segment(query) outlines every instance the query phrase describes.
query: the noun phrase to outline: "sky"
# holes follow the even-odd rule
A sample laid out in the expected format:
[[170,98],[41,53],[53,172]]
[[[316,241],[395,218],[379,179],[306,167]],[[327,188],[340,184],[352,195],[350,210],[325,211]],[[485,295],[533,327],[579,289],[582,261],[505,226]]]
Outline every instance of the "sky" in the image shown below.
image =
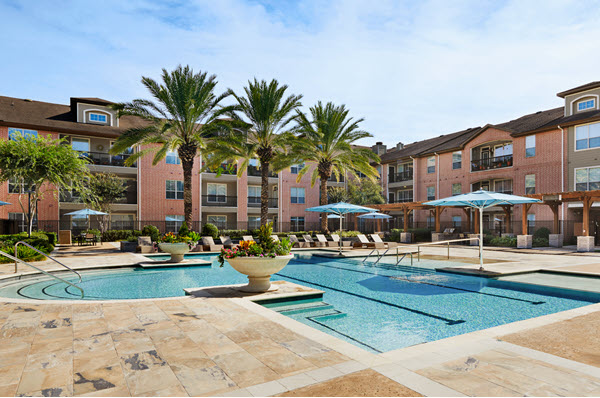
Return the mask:
[[171,69],[180,64],[217,75],[219,93],[229,88],[239,93],[251,78],[274,79],[289,86],[289,94],[303,94],[303,111],[320,101],[345,104],[354,118],[365,118],[360,126],[374,136],[361,142],[365,146],[380,141],[389,146],[424,139],[490,123],[501,123],[531,113],[564,105],[556,93],[600,78],[600,0],[573,1],[533,0],[503,1],[470,0],[436,1],[318,1],[169,0],[35,1],[0,0],[0,48],[4,57],[0,65],[0,95],[66,104],[70,97],[98,97],[118,102],[149,97],[140,82],[142,76],[159,78],[162,68]]

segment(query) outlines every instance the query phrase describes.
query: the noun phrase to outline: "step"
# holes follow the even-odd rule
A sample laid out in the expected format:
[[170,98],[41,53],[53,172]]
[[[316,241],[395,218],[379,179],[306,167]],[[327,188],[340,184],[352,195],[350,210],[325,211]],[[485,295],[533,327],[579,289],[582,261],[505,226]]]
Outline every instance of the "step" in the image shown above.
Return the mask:
[[318,311],[329,311],[334,309],[335,308],[331,305],[323,303],[326,305],[321,305],[317,306],[300,308],[296,309],[290,309],[281,311],[277,311],[280,313],[287,316],[291,315],[307,313],[312,313]]

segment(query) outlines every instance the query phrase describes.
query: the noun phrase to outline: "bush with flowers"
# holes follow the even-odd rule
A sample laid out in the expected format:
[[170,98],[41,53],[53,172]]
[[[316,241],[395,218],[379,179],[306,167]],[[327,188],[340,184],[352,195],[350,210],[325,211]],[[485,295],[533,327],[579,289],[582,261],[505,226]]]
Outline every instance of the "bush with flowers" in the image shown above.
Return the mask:
[[285,238],[279,242],[275,242],[271,236],[272,234],[272,223],[268,223],[260,227],[258,234],[258,243],[254,241],[241,241],[239,245],[231,249],[222,249],[219,255],[218,260],[221,266],[222,267],[226,259],[241,257],[261,257],[274,258],[278,256],[284,256],[289,254],[292,246],[289,240]]
[[183,236],[172,232],[168,232],[161,237],[161,242],[166,243],[186,243],[191,240],[189,236]]

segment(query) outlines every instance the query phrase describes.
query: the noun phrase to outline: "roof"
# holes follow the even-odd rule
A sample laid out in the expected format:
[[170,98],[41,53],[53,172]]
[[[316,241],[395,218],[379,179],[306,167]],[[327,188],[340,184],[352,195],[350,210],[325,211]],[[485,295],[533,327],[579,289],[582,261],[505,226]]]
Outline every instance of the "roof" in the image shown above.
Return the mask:
[[557,96],[563,98],[568,95],[573,94],[578,92],[592,89],[600,87],[600,81],[596,81],[588,83],[587,83],[583,85],[557,93]]
[[[8,97],[0,96],[0,125],[10,126],[70,133],[82,133],[88,135],[115,138],[119,137],[126,129],[141,125],[141,121],[134,117],[126,116],[119,118],[119,127],[106,126],[82,123],[77,123],[76,114],[72,112],[70,106],[66,105]],[[87,100],[81,99],[81,102],[88,102]]]
[[532,114],[525,115],[511,121],[499,124],[491,125],[490,126],[510,133],[516,135],[526,132],[539,129],[541,127],[547,125],[551,125],[554,121],[564,117],[564,107],[559,107],[548,110],[536,112]]
[[74,100],[78,102],[95,103],[99,104],[110,105],[114,104],[114,102],[99,98],[95,97],[73,97],[71,98],[72,102]]

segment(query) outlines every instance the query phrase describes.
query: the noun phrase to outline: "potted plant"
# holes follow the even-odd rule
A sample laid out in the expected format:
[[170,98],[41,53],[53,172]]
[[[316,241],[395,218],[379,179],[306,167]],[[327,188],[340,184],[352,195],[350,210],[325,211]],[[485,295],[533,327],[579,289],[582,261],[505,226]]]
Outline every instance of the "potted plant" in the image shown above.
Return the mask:
[[260,227],[258,235],[259,242],[249,241],[243,241],[237,246],[232,249],[222,249],[218,259],[222,267],[226,260],[235,270],[247,276],[249,281],[248,284],[240,288],[241,291],[248,292],[265,292],[269,290],[277,290],[271,287],[270,277],[284,268],[293,257],[290,253],[291,249],[291,245],[289,240],[285,238],[278,242],[274,242],[272,238],[272,223],[268,223]]
[[183,261],[184,257],[184,254],[189,252],[190,248],[189,244],[190,238],[186,236],[177,235],[172,232],[168,232],[161,238],[161,242],[159,244],[159,248],[163,251],[171,254],[170,262],[175,262],[175,263]]

